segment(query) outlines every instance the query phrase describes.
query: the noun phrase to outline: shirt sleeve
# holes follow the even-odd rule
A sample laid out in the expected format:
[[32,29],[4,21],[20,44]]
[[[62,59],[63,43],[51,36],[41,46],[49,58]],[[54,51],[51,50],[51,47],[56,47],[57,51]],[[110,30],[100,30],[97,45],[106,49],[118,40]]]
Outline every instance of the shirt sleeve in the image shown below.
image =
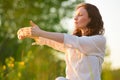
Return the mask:
[[85,36],[79,37],[74,35],[64,34],[64,47],[67,48],[72,48],[77,49],[82,53],[88,54],[89,56],[89,54],[100,53],[104,53],[105,49],[105,42],[106,42],[104,37],[101,35],[91,36],[87,37],[89,36]]

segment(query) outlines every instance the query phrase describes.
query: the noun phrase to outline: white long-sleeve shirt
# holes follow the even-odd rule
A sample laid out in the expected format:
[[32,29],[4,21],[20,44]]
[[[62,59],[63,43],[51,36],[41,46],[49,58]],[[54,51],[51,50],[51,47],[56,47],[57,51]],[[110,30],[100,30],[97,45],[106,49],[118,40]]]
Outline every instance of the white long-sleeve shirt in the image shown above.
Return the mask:
[[105,51],[105,46],[106,42],[105,37],[101,36],[103,35],[88,36],[84,36],[80,37],[72,35],[66,34],[64,34],[64,44],[61,44],[57,42],[47,39],[40,37],[38,38],[40,39],[36,39],[36,42],[39,44],[47,45],[55,49],[60,51],[65,52],[66,71],[66,79],[71,80],[101,80],[100,76],[101,72],[101,68],[104,57]]
[[106,41],[104,37],[102,35],[88,36],[90,37],[85,36],[79,37],[72,35],[64,34],[64,43],[66,50],[66,78],[72,80],[101,80],[100,76],[101,72],[101,67],[103,60],[105,52],[105,45]]

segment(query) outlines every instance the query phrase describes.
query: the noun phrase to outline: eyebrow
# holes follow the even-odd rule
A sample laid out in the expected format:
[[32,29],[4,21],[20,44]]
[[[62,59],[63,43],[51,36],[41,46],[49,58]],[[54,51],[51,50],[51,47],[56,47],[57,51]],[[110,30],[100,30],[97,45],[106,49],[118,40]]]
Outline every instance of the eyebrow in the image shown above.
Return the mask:
[[74,13],[77,15],[78,15],[82,14],[79,12]]
[[82,13],[80,11],[78,15],[81,15]]

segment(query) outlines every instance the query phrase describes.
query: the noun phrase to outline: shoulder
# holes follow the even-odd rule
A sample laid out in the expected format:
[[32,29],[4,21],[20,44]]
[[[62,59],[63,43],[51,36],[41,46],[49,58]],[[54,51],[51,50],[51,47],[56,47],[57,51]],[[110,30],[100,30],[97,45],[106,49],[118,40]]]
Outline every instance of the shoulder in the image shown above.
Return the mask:
[[97,41],[102,41],[106,42],[106,40],[105,36],[101,35],[96,35],[88,37],[90,38]]
[[95,43],[99,45],[105,45],[106,44],[106,40],[105,36],[101,35],[96,35],[88,37]]
[[88,36],[83,36],[79,37],[75,35],[65,34],[64,35],[64,39],[71,40],[86,41],[84,42],[89,41],[102,42],[106,42],[106,38],[102,35],[98,35]]
[[79,41],[81,42],[81,40],[83,44],[83,42],[86,43],[93,44],[91,43],[99,45],[105,45],[106,43],[106,38],[102,35],[94,35],[92,36],[85,36],[79,37]]

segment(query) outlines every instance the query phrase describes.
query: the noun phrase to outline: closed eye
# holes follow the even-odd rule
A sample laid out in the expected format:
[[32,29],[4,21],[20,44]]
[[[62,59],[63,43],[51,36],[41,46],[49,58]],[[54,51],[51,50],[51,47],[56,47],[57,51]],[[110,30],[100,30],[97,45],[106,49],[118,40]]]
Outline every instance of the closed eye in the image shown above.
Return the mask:
[[79,15],[78,13],[78,16],[82,16],[84,15],[80,13]]

